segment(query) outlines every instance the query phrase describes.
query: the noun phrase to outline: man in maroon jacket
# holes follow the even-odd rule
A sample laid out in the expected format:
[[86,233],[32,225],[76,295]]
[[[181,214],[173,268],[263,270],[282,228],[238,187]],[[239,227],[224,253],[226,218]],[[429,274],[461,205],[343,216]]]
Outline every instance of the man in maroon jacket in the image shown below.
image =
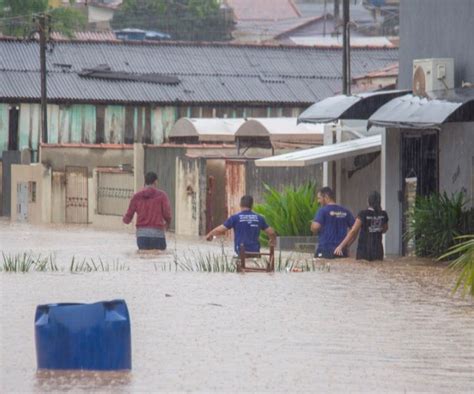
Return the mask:
[[137,243],[139,250],[148,250],[155,249],[166,250],[165,230],[170,225],[171,219],[171,211],[169,199],[166,193],[157,188],[157,175],[153,172],[148,172],[145,176],[145,187],[134,195],[130,202],[128,210],[122,219],[125,224],[129,224],[132,220],[135,213],[137,214],[136,229]]

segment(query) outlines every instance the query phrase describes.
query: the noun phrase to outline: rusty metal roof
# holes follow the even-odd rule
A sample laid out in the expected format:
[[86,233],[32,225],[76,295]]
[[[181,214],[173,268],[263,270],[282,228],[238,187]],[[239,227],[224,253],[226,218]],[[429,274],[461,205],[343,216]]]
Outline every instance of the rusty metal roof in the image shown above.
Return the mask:
[[[306,105],[333,95],[340,90],[342,78],[340,71],[342,53],[340,49],[281,46],[242,45],[215,43],[175,43],[171,42],[145,43],[63,41],[52,44],[47,54],[48,82],[48,99],[55,102],[150,103],[187,103],[191,104],[208,103],[221,104],[234,103]],[[38,101],[40,97],[39,46],[37,42],[6,39],[0,39],[0,98],[4,100],[20,100]],[[352,50],[352,70],[355,75],[361,75],[393,64],[398,58],[398,49],[364,49]],[[107,65],[112,71],[129,74],[176,76],[181,82],[176,85],[165,85],[136,81],[109,80],[92,78],[81,78],[79,74],[84,69],[93,69],[100,65]]]

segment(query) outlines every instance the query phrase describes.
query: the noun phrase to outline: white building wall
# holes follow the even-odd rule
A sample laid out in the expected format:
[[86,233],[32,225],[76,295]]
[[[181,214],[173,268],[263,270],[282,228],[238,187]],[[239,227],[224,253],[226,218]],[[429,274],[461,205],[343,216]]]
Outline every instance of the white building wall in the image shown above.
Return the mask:
[[381,172],[381,187],[382,207],[386,210],[389,217],[389,230],[385,236],[385,253],[388,255],[401,255],[402,249],[402,245],[401,241],[402,235],[402,210],[398,195],[401,190],[400,177],[400,129],[385,129],[382,135]]
[[455,123],[445,124],[439,134],[439,183],[440,193],[445,191],[449,194],[461,191],[465,192],[467,197],[471,199],[471,203],[474,207],[474,187],[473,183],[474,173],[474,121],[467,123]]

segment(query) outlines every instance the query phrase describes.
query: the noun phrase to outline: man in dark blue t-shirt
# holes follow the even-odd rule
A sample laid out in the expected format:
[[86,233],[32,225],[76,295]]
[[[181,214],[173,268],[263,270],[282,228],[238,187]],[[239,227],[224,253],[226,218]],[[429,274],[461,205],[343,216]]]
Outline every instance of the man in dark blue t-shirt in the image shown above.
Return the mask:
[[345,208],[335,203],[335,195],[332,189],[328,187],[324,187],[318,191],[318,200],[321,207],[316,214],[311,225],[311,231],[315,234],[319,234],[319,240],[316,252],[314,257],[330,258],[347,257],[347,250],[344,251],[343,256],[334,255],[335,250],[346,236],[348,231],[353,225],[355,220],[351,212]]
[[246,252],[254,252],[258,253],[260,250],[259,236],[262,229],[270,238],[270,244],[274,244],[276,233],[266,222],[264,217],[252,211],[253,198],[247,195],[242,197],[240,202],[241,212],[240,212],[229,217],[222,225],[218,226],[212,230],[206,235],[206,239],[211,242],[216,235],[223,234],[229,230],[234,228],[234,250],[239,255],[240,245],[243,244]]

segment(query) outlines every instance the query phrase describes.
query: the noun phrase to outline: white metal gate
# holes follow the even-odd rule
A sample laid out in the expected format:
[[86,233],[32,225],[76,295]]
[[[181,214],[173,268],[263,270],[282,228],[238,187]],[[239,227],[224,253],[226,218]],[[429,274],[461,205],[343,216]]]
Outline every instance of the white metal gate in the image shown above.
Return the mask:
[[88,223],[88,172],[87,167],[82,167],[66,166],[66,223],[74,223],[83,224]]
[[114,171],[98,171],[97,184],[97,210],[98,214],[107,215],[113,215],[122,216],[126,212],[130,200],[133,196],[134,192],[134,178],[133,173]]
[[28,219],[28,207],[29,199],[28,186],[28,182],[18,182],[17,185],[17,221],[22,222],[26,222]]

